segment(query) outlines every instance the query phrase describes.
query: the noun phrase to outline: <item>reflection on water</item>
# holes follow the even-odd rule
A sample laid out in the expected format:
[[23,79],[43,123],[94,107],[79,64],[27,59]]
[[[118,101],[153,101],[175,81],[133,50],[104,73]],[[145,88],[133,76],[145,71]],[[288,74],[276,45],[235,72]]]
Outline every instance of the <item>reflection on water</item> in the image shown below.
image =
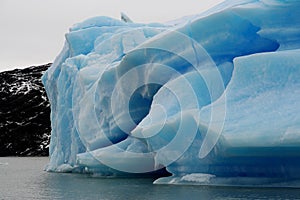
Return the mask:
[[151,185],[153,180],[149,179],[131,179],[93,178],[87,175],[73,174],[67,174],[49,173],[42,171],[49,158],[40,158],[0,158],[0,199],[110,199],[156,199],[237,199],[300,199],[300,189],[244,188],[222,187],[186,186]]

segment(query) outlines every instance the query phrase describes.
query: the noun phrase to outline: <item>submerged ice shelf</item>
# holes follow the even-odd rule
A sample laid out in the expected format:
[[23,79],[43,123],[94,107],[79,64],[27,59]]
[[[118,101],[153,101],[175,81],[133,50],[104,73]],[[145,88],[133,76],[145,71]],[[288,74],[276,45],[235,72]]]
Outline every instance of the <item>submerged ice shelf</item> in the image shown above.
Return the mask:
[[47,171],[92,173],[105,176],[127,176],[139,174],[160,173],[164,167],[173,176],[159,179],[155,183],[186,184],[242,185],[300,186],[297,181],[300,177],[300,18],[300,1],[287,1],[243,0],[241,1],[227,1],[204,13],[165,24],[147,24],[127,23],[106,17],[95,17],[73,26],[67,34],[64,48],[53,64],[43,76],[43,80],[51,105],[51,117],[52,129],[50,151],[51,160],[47,167]]

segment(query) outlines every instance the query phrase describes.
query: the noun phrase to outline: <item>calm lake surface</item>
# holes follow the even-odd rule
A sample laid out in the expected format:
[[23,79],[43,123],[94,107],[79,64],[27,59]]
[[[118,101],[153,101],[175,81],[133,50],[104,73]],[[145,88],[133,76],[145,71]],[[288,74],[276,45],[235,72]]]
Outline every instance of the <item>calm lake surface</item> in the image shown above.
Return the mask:
[[257,188],[212,187],[198,186],[180,186],[158,185],[153,185],[151,179],[138,179],[94,178],[87,175],[73,174],[67,174],[49,173],[42,170],[47,163],[49,158],[41,157],[28,158],[6,157],[0,157],[0,199],[78,199],[106,199],[110,200],[117,199],[125,199],[129,200],[134,199],[151,199],[155,200],[166,199],[240,199],[300,199],[300,189],[287,189]]

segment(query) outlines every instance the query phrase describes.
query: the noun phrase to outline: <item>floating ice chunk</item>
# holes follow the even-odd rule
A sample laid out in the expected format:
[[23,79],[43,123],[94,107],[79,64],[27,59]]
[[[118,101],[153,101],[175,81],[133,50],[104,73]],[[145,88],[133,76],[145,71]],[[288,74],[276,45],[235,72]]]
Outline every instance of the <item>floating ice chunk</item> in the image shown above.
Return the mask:
[[209,183],[210,179],[216,177],[213,175],[209,174],[193,173],[195,174],[190,174],[186,175],[181,178],[181,181],[195,182],[202,183]]
[[281,182],[284,186],[293,179],[299,179],[300,157],[300,117],[299,113],[300,83],[300,49],[300,32],[299,1],[238,0],[240,1],[227,1],[202,14],[183,18],[168,24],[144,24],[128,23],[105,17],[96,17],[74,25],[66,35],[66,42],[64,48],[51,67],[42,77],[51,105],[51,118],[52,130],[50,150],[51,159],[47,171],[72,171],[120,176],[139,173],[148,173],[165,167],[174,176],[158,180],[156,183],[184,184],[189,183],[224,185],[264,185]]

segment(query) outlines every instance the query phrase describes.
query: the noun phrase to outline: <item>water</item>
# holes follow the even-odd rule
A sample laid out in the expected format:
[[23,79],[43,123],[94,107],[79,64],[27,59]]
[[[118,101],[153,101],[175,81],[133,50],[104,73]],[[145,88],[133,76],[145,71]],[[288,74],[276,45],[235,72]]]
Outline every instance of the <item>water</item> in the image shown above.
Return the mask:
[[2,157],[0,160],[0,199],[74,199],[128,199],[126,200],[137,199],[139,200],[144,199],[203,199],[259,199],[300,199],[300,189],[245,188],[223,187],[185,186],[153,185],[151,179],[132,179],[94,178],[88,175],[48,173],[42,170],[48,161],[48,158],[41,157],[33,158],[20,158]]

